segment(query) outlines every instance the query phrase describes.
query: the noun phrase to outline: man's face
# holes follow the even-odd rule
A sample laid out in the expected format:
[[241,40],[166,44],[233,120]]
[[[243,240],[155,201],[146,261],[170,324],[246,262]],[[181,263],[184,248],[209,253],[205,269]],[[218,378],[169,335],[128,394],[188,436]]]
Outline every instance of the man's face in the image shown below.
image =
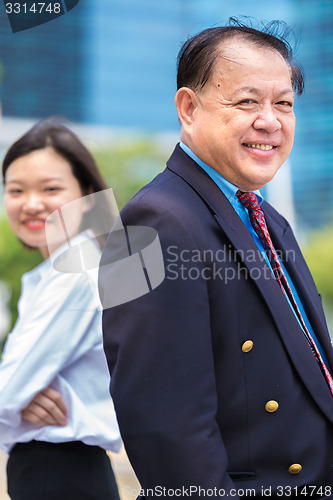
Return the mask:
[[192,122],[182,128],[182,138],[198,157],[243,191],[259,189],[272,179],[291,151],[294,137],[295,118],[293,110],[294,97],[288,65],[279,53],[274,50],[259,47],[246,41],[235,38],[227,41],[222,45],[221,55],[217,58],[212,76],[203,89],[193,94],[195,102],[192,113]]

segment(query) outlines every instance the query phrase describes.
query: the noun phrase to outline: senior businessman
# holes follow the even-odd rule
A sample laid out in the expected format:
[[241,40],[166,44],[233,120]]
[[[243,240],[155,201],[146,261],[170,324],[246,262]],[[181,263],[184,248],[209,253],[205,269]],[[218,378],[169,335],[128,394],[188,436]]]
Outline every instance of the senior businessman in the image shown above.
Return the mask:
[[[189,39],[179,52],[176,103],[181,127],[181,141],[175,148],[165,170],[135,196],[120,213],[123,226],[149,226],[157,231],[164,256],[165,278],[161,284],[143,296],[105,310],[103,320],[105,349],[111,373],[111,390],[126,450],[146,497],[175,496],[198,498],[205,496],[238,498],[248,496],[279,498],[306,496],[314,498],[330,498],[333,494],[333,413],[332,348],[319,295],[288,222],[264,200],[259,190],[272,179],[291,152],[295,130],[294,97],[303,91],[303,74],[283,36],[238,24],[205,30]],[[100,289],[102,300],[116,291],[107,265],[112,259],[112,231],[101,262]]]

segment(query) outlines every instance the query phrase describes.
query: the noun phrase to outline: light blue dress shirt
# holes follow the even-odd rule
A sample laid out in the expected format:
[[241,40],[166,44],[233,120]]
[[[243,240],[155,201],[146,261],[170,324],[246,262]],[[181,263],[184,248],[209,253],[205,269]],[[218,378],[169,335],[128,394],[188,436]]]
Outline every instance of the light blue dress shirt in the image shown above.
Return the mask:
[[[58,272],[53,268],[52,259],[68,248],[63,246],[33,270],[22,276],[22,291],[18,306],[19,317],[6,342],[0,365],[0,448],[7,454],[16,443],[36,440],[54,443],[73,441],[81,441],[88,445],[95,445],[107,450],[118,451],[122,444],[112,400],[109,393],[109,373],[103,349],[102,336],[102,311],[99,303],[96,277],[91,272],[73,273]],[[50,385],[61,393],[68,411],[67,425],[63,427],[53,425],[42,427],[35,425],[21,417],[21,411],[33,398],[39,392]],[[72,239],[71,244],[86,243],[87,239],[83,233]],[[91,251],[100,256],[100,251],[90,238]]]
[[[238,188],[232,184],[214,169],[210,167],[197,157],[188,146],[181,142],[180,141],[180,146],[186,154],[192,158],[212,179],[229,201],[246,226],[259,249],[268,266],[272,269],[266,253],[263,246],[250,221],[248,210],[240,201],[236,195]],[[293,295],[299,308],[300,312],[309,332],[319,351],[327,367],[329,366],[326,356],[315,334],[307,316],[304,307],[290,276],[283,263],[279,258],[279,260]],[[292,310],[304,333],[306,335],[304,330],[287,295],[286,297]],[[263,202],[263,198],[259,190],[254,191],[260,204]]]

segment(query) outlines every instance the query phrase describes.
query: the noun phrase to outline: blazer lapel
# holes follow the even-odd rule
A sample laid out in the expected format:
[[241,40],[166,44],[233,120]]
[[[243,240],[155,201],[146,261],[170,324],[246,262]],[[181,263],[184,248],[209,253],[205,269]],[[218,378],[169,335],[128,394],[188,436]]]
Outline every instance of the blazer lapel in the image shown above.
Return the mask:
[[[324,350],[330,364],[331,369],[333,369],[333,351],[324,313],[321,303],[321,299],[318,293],[311,274],[301,253],[290,226],[282,229],[274,220],[270,215],[272,211],[271,207],[265,203],[264,208],[265,216],[271,237],[274,244],[275,248],[281,250],[284,255],[284,263],[302,300],[304,306],[311,324]],[[292,249],[292,253],[286,254],[288,249]]]
[[[272,315],[286,349],[298,373],[312,396],[329,420],[333,421],[333,398],[303,333],[278,283],[272,274],[246,227],[227,199],[217,186],[210,178],[178,145],[167,164],[169,169],[178,175],[194,189],[212,213],[221,228],[235,248],[258,288]],[[294,238],[290,238],[288,232],[276,224],[271,223],[273,241],[279,242],[279,247],[283,250],[289,248],[298,251],[298,247]],[[305,271],[309,272],[305,263],[290,270],[293,281],[297,275],[294,285],[299,286],[298,275]],[[318,314],[314,314],[317,323],[312,326],[320,325],[320,342],[324,336],[323,347],[327,347],[327,336],[322,332],[326,331]],[[313,299],[313,284],[311,292],[303,293],[304,284],[301,288],[301,294],[306,302],[307,307]],[[312,306],[311,311],[316,308]]]

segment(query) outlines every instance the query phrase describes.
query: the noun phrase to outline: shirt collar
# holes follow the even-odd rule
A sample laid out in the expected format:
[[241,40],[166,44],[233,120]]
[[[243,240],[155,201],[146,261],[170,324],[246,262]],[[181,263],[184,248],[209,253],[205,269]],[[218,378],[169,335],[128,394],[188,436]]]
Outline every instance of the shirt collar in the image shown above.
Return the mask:
[[[48,274],[51,268],[53,270],[53,264],[56,258],[63,252],[69,248],[68,244],[70,243],[66,242],[57,249],[46,259],[30,271],[29,271],[22,276],[22,281],[27,282],[37,282],[42,278],[44,274]],[[85,241],[94,239],[95,237],[94,233],[89,229],[88,229],[74,236],[70,241],[71,246],[85,242]]]
[[[238,188],[227,180],[222,175],[198,158],[188,146],[181,141],[180,141],[179,145],[187,155],[191,157],[212,179],[223,193],[235,209],[235,205],[239,203],[239,201],[236,195]],[[256,194],[259,204],[261,205],[263,198],[259,190],[252,191]]]

